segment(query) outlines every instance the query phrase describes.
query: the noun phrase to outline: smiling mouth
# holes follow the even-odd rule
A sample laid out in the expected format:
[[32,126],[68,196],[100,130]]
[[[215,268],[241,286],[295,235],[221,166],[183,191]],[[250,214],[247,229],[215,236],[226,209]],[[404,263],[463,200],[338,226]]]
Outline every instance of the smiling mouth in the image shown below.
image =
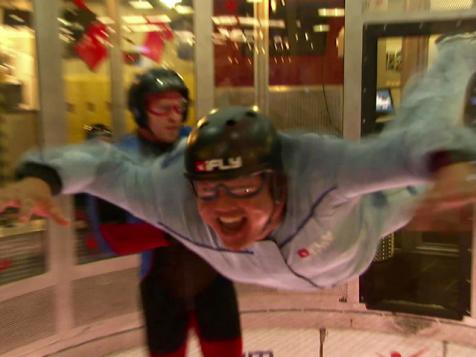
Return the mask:
[[238,217],[220,217],[217,219],[220,226],[225,233],[235,233],[239,231],[243,227],[246,222],[246,218],[244,216],[240,216]]

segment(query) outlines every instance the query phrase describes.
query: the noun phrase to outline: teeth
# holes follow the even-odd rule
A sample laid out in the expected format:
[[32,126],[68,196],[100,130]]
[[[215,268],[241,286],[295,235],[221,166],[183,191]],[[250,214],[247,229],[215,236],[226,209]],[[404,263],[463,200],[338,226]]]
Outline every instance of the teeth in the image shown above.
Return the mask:
[[243,217],[239,216],[241,217],[220,217],[219,220],[223,223],[228,224],[232,224],[237,223],[241,221]]

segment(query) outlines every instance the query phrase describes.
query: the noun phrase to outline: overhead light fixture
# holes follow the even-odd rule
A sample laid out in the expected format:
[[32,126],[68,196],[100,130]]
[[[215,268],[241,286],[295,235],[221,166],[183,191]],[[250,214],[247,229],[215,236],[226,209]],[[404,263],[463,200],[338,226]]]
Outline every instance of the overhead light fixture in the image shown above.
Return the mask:
[[159,26],[151,24],[138,24],[136,25],[132,25],[128,27],[134,32],[136,33],[141,32],[160,32],[161,30],[161,28]]
[[194,12],[193,8],[191,6],[177,5],[175,6],[175,10],[178,14],[185,15],[193,14]]
[[344,17],[345,15],[345,9],[343,8],[322,8],[317,10],[320,17]]
[[98,17],[99,22],[100,22],[105,25],[109,25],[114,24],[114,22],[111,17],[105,16],[102,16]]
[[235,16],[213,16],[212,19],[213,23],[218,26],[218,25],[227,26],[233,26],[237,24],[237,20]]
[[180,3],[181,3],[182,0],[160,0],[161,3],[170,9],[173,8]]
[[171,21],[171,19],[166,15],[152,15],[148,16],[145,16],[145,17],[149,23],[170,23]]
[[125,23],[130,24],[146,24],[147,22],[146,18],[145,18],[142,16],[123,16],[122,18]]
[[326,24],[320,24],[318,25],[314,25],[313,27],[313,31],[316,32],[328,32],[330,30],[330,26]]
[[259,25],[259,21],[256,18],[252,17],[238,17],[238,18],[240,25],[247,26],[257,26]]
[[277,7],[277,0],[271,0],[270,6],[271,6],[272,13],[276,13]]
[[149,9],[153,9],[153,7],[151,3],[149,1],[145,0],[133,0],[129,1],[129,3],[133,8],[138,9],[144,10]]

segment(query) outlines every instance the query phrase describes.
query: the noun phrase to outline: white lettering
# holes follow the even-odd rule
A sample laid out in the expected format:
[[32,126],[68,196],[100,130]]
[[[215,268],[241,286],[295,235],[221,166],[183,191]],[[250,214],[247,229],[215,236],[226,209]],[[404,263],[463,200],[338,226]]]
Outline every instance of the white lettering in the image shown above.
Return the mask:
[[229,170],[238,168],[242,167],[242,158],[239,156],[234,158],[230,158],[226,161],[222,159],[214,159],[206,161],[205,162],[205,171],[209,171],[208,172],[212,171],[216,169],[223,170]]

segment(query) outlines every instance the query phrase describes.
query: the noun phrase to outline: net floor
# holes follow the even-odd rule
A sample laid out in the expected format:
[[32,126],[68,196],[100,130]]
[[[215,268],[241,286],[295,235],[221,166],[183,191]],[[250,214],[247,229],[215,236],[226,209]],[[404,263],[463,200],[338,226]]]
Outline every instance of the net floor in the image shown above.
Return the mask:
[[[321,352],[321,334],[319,330],[307,329],[289,329],[276,328],[272,329],[257,329],[244,331],[244,357],[375,357],[476,357],[476,349],[429,339],[417,338],[362,331],[348,330],[326,330]],[[144,347],[136,348],[107,355],[107,357],[149,357]],[[200,357],[201,355],[196,339],[191,336],[187,357]]]

